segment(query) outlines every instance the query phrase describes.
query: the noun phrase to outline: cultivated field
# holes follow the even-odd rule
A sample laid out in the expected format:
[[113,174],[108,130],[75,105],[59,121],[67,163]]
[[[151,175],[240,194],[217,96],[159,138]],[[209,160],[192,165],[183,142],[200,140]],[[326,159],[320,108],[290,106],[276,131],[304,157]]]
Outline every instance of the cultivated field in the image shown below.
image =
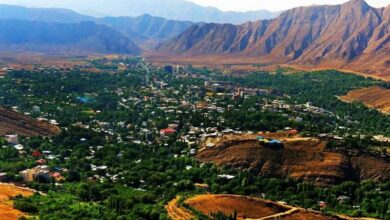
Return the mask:
[[[221,212],[228,214],[232,214],[236,211],[238,220],[249,219],[263,220],[270,219],[288,219],[293,220],[297,219],[304,220],[329,220],[338,219],[338,218],[322,215],[318,213],[311,213],[303,209],[298,208],[286,205],[282,205],[275,202],[270,201],[257,198],[237,195],[227,195],[221,194],[217,195],[213,194],[208,194],[202,195],[195,196],[184,201],[184,203],[206,215],[210,216],[210,213]],[[197,216],[193,213],[177,203],[177,198],[168,204],[166,208],[170,217],[175,220],[183,220],[192,219]]]
[[11,199],[11,198],[19,195],[26,196],[31,196],[34,192],[30,190],[22,188],[17,187],[12,185],[4,184],[0,184],[0,219],[3,220],[16,220],[20,218],[21,216],[25,216],[25,214],[20,211],[13,208],[13,203]]
[[[236,211],[238,220],[272,220],[276,219],[291,220],[374,220],[367,218],[351,218],[347,216],[329,216],[316,211],[310,211],[302,208],[284,205],[271,201],[258,198],[238,195],[218,194],[206,194],[202,195],[198,195],[187,199],[183,203],[207,216],[218,211],[227,214],[232,214]],[[184,220],[197,219],[197,215],[179,203],[179,197],[169,202],[166,208],[169,216],[174,220]]]
[[390,89],[386,89],[381,87],[376,86],[374,87],[364,88],[351,91],[346,95],[341,97],[341,101],[342,100],[346,102],[360,102],[364,104],[366,106],[370,108],[374,108],[377,109],[386,114],[390,114]]

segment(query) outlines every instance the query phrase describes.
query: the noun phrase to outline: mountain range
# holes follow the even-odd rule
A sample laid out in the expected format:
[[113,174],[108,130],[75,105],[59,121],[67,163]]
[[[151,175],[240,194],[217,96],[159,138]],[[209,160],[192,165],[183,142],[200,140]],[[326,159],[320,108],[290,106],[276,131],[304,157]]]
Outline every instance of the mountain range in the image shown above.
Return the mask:
[[77,23],[52,23],[36,21],[14,20],[0,20],[0,49],[7,51],[32,51],[48,53],[67,53],[71,52],[78,53],[109,53],[132,54],[139,54],[140,50],[138,46],[122,34],[107,26],[103,25],[99,25],[88,21]]
[[334,5],[303,7],[295,8],[284,12],[276,18],[243,23],[239,25],[224,23],[211,23],[171,20],[146,14],[136,17],[95,17],[84,15],[65,9],[56,9],[28,8],[16,6],[0,5],[0,49],[10,51],[34,51],[54,53],[63,52],[79,52],[139,54],[145,51],[153,54],[157,59],[171,57],[182,59],[189,57],[202,63],[205,58],[215,60],[224,60],[227,55],[235,61],[246,58],[250,58],[251,62],[260,63],[286,64],[294,67],[305,68],[334,68],[350,70],[382,77],[390,77],[390,5],[384,8],[374,8],[370,6],[363,0],[352,0],[341,5]]
[[272,12],[265,10],[246,12],[225,12],[213,7],[205,7],[198,5],[186,0],[101,0],[84,0],[80,1],[68,0],[55,1],[51,0],[0,0],[0,3],[6,4],[21,5],[32,7],[45,7],[68,8],[84,14],[101,17],[106,16],[116,17],[121,16],[127,16],[136,17],[145,14],[150,14],[154,16],[161,17],[168,19],[184,21],[201,22],[230,23],[238,24],[250,21],[255,21],[261,19],[270,19],[276,17],[280,12]]
[[254,22],[248,22],[241,25],[219,24],[194,25],[182,34],[159,46],[159,50],[171,53],[190,56],[219,55],[234,55],[238,57],[244,56],[261,58],[269,62],[319,68],[326,67],[348,69],[369,73],[384,74],[389,74],[390,60],[390,5],[385,8],[374,8],[370,6],[363,0],[352,0],[342,5],[301,7],[286,11],[276,18],[271,20],[262,20]]
[[[136,17],[109,17],[97,18],[80,14],[71,10],[66,9],[48,8],[31,8],[9,5],[0,5],[0,19],[5,20],[22,20],[34,22],[45,22],[50,23],[54,22],[59,23],[78,23],[88,21],[107,26],[119,32],[142,47],[149,48],[156,45],[156,44],[174,37],[188,29],[192,25],[202,23],[195,23],[187,21],[181,21],[171,20],[146,14]],[[134,45],[131,46],[135,49]]]

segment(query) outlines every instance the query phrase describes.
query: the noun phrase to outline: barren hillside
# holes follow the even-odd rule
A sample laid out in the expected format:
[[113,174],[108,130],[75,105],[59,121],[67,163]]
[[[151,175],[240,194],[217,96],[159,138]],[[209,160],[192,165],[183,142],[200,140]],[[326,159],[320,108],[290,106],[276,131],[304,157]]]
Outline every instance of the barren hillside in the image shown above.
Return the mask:
[[388,114],[390,113],[390,89],[386,89],[381,87],[374,87],[366,88],[354,90],[350,92],[346,95],[341,97],[341,100],[348,102],[360,102],[370,108],[374,108]]
[[59,128],[48,123],[39,121],[25,115],[0,107],[0,135],[15,134],[26,136],[49,136],[57,134],[61,131]]
[[244,139],[233,136],[228,138],[224,138],[215,142],[215,146],[203,148],[195,157],[202,162],[209,162],[214,163],[220,166],[226,165],[241,169],[249,170],[262,176],[281,177],[291,177],[296,179],[313,181],[320,185],[336,184],[346,180],[360,180],[371,179],[379,181],[386,181],[390,180],[390,163],[380,159],[369,156],[350,156],[335,152],[329,152],[325,150],[326,143],[316,139],[285,138],[283,142],[284,144],[284,149],[277,149],[264,146],[254,138],[246,138]]

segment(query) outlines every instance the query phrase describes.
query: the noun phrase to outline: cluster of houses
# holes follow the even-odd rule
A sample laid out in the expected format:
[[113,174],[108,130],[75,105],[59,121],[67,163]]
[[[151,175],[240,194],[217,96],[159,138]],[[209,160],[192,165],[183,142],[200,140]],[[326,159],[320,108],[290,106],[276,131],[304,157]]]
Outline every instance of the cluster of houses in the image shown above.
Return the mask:
[[[52,155],[51,151],[45,151],[41,152],[39,151],[35,151],[31,153],[31,157],[35,159],[36,166],[32,168],[26,169],[19,172],[19,176],[21,177],[21,181],[26,182],[32,182],[36,181],[45,182],[50,182],[54,180],[56,182],[61,182],[65,180],[63,176],[64,172],[65,174],[69,170],[57,167],[51,168],[47,165],[47,160],[52,160],[57,158],[58,156]],[[19,143],[18,135],[14,134],[15,135],[6,135],[5,139],[10,146],[2,146],[5,147],[12,147],[16,149],[21,156],[27,156],[27,151],[23,145]],[[9,177],[6,173],[0,171],[0,182],[8,181]]]
[[50,182],[54,181],[57,182],[61,182],[65,180],[63,176],[63,174],[68,172],[68,170],[64,168],[57,167],[51,168],[47,165],[46,166],[47,162],[45,158],[48,156],[52,156],[50,151],[45,151],[41,153],[42,152],[35,150],[31,155],[32,157],[36,159],[36,166],[32,168],[26,169],[19,172],[20,177],[21,177],[23,182],[32,182],[36,181],[41,182]]

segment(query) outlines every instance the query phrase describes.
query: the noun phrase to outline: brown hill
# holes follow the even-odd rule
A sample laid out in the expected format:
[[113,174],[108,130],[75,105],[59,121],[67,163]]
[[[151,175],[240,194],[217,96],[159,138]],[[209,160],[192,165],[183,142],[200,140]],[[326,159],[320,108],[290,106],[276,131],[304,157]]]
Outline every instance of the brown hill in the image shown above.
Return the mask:
[[390,165],[387,161],[369,156],[350,156],[336,152],[325,151],[326,143],[317,139],[297,138],[284,138],[284,149],[277,149],[263,146],[255,137],[244,138],[232,135],[215,141],[208,141],[208,143],[213,143],[215,147],[204,147],[196,156],[197,160],[222,166],[226,165],[234,168],[248,170],[259,175],[274,177],[291,177],[300,180],[314,181],[319,185],[337,184],[345,180],[360,180],[371,179],[379,181],[390,181]]
[[389,114],[390,114],[390,89],[387,89],[380,87],[375,86],[375,87],[364,88],[351,91],[346,95],[341,97],[341,100],[348,102],[361,102],[368,107],[377,109],[384,113]]
[[281,64],[288,64],[309,67],[326,67],[347,69],[379,75],[390,75],[389,69],[390,65],[390,6],[380,9],[372,8],[364,0],[352,0],[342,5],[302,7],[286,11],[275,19],[246,23],[241,25],[217,24],[195,25],[177,37],[165,43],[158,48],[162,52],[168,52],[185,56],[216,55],[229,55],[233,54],[239,57],[257,57],[261,60],[265,60]]
[[61,131],[59,128],[48,123],[39,121],[25,115],[0,107],[0,136],[11,134],[17,134],[25,136],[49,136],[57,134]]

